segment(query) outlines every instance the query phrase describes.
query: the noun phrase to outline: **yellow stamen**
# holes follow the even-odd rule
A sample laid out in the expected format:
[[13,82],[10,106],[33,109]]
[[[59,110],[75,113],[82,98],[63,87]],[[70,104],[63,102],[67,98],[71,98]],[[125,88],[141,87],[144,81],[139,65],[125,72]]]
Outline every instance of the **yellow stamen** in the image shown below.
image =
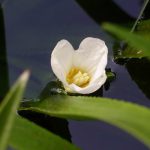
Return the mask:
[[71,69],[67,75],[66,79],[69,84],[72,84],[73,83],[80,87],[85,87],[89,84],[90,80],[90,77],[88,73],[82,70],[75,67],[71,68]]

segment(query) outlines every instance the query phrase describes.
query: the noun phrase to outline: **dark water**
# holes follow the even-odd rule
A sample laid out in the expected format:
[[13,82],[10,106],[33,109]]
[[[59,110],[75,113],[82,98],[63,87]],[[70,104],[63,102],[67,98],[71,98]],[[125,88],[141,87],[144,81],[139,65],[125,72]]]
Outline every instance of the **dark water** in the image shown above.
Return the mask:
[[[109,90],[103,92],[103,97],[108,97],[117,98],[138,103],[144,105],[150,105],[148,98],[146,97],[131,78],[126,68],[123,66],[118,65],[112,61],[112,47],[114,40],[103,31],[98,24],[95,23],[81,8],[74,0],[38,0],[34,1],[20,0],[5,0],[3,4],[5,22],[6,36],[6,43],[8,59],[10,86],[25,68],[31,69],[32,73],[25,97],[28,98],[33,98],[38,96],[47,83],[55,78],[51,71],[50,62],[50,55],[52,50],[58,41],[62,39],[66,39],[70,41],[76,49],[83,38],[90,36],[100,38],[106,41],[106,43],[109,48],[109,58],[108,67],[112,69],[112,71],[116,73],[116,80],[111,83]],[[141,143],[125,132],[112,126],[99,121],[75,121],[69,120],[69,127],[72,138],[72,142],[84,150],[114,150],[118,149],[125,150],[146,150],[147,148]],[[113,0],[122,8],[126,11],[133,17],[136,17],[140,9],[140,2],[136,0],[133,1]]]

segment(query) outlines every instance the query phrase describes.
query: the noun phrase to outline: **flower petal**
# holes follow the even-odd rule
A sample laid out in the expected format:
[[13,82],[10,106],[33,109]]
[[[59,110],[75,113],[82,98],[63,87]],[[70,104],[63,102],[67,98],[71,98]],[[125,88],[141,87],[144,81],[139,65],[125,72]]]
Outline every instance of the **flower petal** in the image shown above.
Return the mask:
[[76,93],[85,94],[89,94],[94,92],[98,90],[105,82],[107,78],[105,71],[106,70],[104,70],[102,75],[97,78],[97,80],[96,80],[90,84],[86,87],[85,88],[81,88],[74,84],[69,85],[68,89],[71,90],[68,92]]
[[95,76],[93,77],[94,79],[98,76],[101,76],[106,66],[107,62],[107,58],[108,50],[106,44],[105,46],[105,42],[97,38],[87,37],[89,38],[85,38],[81,43],[78,50],[76,50],[73,58],[73,62],[74,66],[79,66],[83,69],[87,70],[91,75],[91,76]]
[[71,44],[66,40],[63,40],[59,41],[52,52],[51,57],[51,66],[54,73],[60,81],[65,82],[66,82],[66,76],[70,69],[72,65],[72,62],[74,50]]
[[[51,63],[52,69],[55,74],[57,77],[63,84],[66,90],[70,92],[75,93],[88,94],[94,92],[100,88],[105,82],[107,77],[106,78],[105,68],[107,64],[107,57],[108,51],[107,47],[103,41],[99,39],[95,38],[87,37],[89,38],[84,39],[81,43],[78,50],[74,51],[74,50],[71,44],[66,40],[61,40],[56,46],[53,51],[51,55]],[[91,81],[90,82],[86,87],[82,87],[82,88],[74,84],[75,83],[70,84],[66,81],[66,77],[69,72],[71,68],[72,67],[77,67],[77,68],[85,70],[91,77]]]

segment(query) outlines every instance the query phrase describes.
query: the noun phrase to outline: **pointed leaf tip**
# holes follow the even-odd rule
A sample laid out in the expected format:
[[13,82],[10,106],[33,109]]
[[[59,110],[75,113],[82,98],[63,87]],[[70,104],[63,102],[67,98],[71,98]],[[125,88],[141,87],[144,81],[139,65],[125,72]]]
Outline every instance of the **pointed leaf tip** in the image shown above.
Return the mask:
[[27,70],[25,71],[24,71],[20,77],[20,81],[27,81],[29,77],[30,73],[30,72],[31,71]]

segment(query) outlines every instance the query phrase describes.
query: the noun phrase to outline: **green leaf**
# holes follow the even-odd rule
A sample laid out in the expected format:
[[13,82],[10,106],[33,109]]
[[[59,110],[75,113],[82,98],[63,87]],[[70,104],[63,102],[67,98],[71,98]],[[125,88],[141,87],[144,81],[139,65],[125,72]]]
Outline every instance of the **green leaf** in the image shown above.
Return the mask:
[[143,0],[143,4],[140,11],[138,16],[131,30],[131,32],[134,32],[140,20],[141,18],[142,20],[142,16],[144,12],[145,10],[146,12],[146,7],[148,7],[149,0],[145,0],[144,2]]
[[[140,35],[136,33],[132,33],[128,31],[128,30],[117,25],[105,23],[104,25],[103,23],[103,28],[110,32],[111,33],[124,40],[132,47],[133,47],[135,48],[131,48],[126,51],[126,50],[123,52],[122,53],[119,57],[133,57],[133,55],[135,55],[134,57],[137,57],[150,56],[150,41],[147,37],[143,36]],[[136,52],[133,52],[134,51]]]
[[40,127],[35,124],[31,122],[19,117],[16,117],[15,125],[13,127],[12,133],[9,142],[10,146],[18,150],[75,150],[79,149],[75,147],[75,146],[63,139],[58,136],[51,133],[45,129]]
[[47,99],[35,102],[28,102],[24,103],[22,107],[19,109],[24,110],[30,110],[46,114],[53,116],[70,119],[96,119],[101,120],[116,126],[128,132],[148,146],[150,149],[150,111],[149,109],[139,105],[121,101],[117,100],[113,100],[108,98],[84,97],[76,96],[62,96],[58,95],[56,96],[51,96]]
[[2,102],[0,106],[0,148],[1,150],[5,150],[7,146],[8,141],[11,131],[14,121],[16,113],[17,107],[18,109],[19,102],[22,98],[23,93],[26,85],[29,74],[29,72],[27,71],[25,72],[24,72],[11,89]]
[[148,37],[150,37],[150,20],[143,20],[145,21],[141,21],[138,25],[136,29],[136,32],[141,35]]
[[107,70],[106,68],[107,81],[111,82],[111,81],[115,80],[116,76],[116,74],[114,72],[113,73],[109,67]]
[[128,46],[123,50],[122,51],[121,55],[120,55],[116,58],[126,58],[124,59],[129,58],[141,58],[146,56],[143,52],[143,51],[130,46]]
[[[124,50],[121,51],[122,54],[117,56],[119,58],[126,58],[124,59],[129,58],[140,58],[145,57],[145,55],[142,50],[141,50],[138,48],[132,47],[128,45],[127,46]],[[146,21],[142,21],[137,25],[135,33],[137,33],[137,34],[142,36],[143,37],[148,39],[149,37],[150,39],[150,20],[144,20]]]

